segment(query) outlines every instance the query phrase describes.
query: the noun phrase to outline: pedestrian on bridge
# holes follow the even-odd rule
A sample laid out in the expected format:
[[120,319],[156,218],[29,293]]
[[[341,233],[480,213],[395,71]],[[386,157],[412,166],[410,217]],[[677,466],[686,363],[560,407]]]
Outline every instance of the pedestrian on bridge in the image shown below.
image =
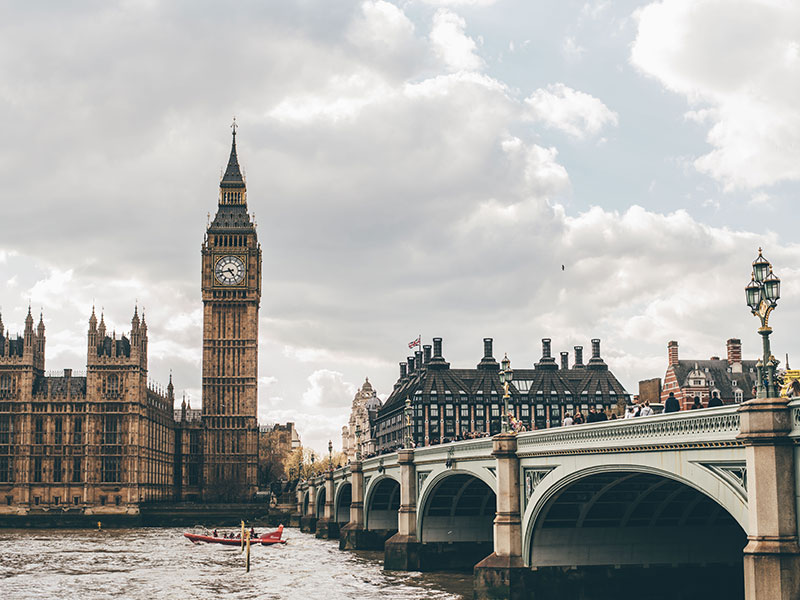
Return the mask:
[[665,403],[664,409],[664,413],[669,413],[676,412],[680,411],[680,405],[678,401],[675,397],[673,392],[670,392],[668,397]]

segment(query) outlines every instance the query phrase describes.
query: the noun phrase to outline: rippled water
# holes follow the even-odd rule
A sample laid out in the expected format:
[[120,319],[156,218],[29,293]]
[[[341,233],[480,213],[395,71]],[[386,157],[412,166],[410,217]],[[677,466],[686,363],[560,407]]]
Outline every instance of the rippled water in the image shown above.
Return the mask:
[[319,540],[296,529],[285,529],[288,544],[251,548],[251,573],[245,573],[244,558],[237,548],[203,544],[194,545],[182,536],[183,528],[141,528],[110,530],[0,530],[0,600],[46,598],[96,600],[108,598],[253,599],[335,600],[348,598],[393,600],[470,598],[472,594],[472,574],[383,572],[381,552],[346,552],[338,550],[338,541]]

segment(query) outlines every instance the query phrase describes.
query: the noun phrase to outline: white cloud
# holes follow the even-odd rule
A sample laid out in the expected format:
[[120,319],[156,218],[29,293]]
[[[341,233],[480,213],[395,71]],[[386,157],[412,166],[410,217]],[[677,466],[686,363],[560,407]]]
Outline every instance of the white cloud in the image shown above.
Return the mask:
[[433,18],[433,23],[429,38],[434,51],[446,67],[453,71],[473,71],[480,70],[484,65],[484,61],[476,54],[477,46],[474,40],[465,33],[466,23],[464,19],[451,11],[442,8],[437,10]]
[[581,9],[580,13],[581,17],[595,20],[599,18],[610,8],[611,4],[608,0],[595,0],[592,2],[586,2]]
[[729,190],[751,189],[784,181],[800,181],[800,113],[795,102],[800,93],[800,61],[797,41],[800,36],[800,4],[770,0],[704,0],[664,0],[649,4],[637,12],[638,30],[631,52],[631,62],[643,72],[657,79],[667,88],[686,97],[691,104],[701,108],[690,111],[690,118],[711,124],[706,138],[713,150],[695,160],[695,168],[719,181]]
[[327,85],[313,93],[286,97],[266,114],[280,121],[301,123],[309,123],[321,119],[337,122],[341,120],[352,120],[367,106],[386,98],[392,91],[382,79],[368,70],[350,74],[346,77],[336,76],[330,78]]
[[561,50],[567,60],[575,62],[580,60],[586,52],[586,49],[577,42],[574,36],[566,36],[562,43]]
[[532,120],[542,122],[549,127],[558,129],[574,137],[579,139],[598,134],[606,125],[617,125],[618,117],[616,113],[608,108],[602,101],[586,93],[572,89],[561,83],[556,83],[544,89],[539,89],[534,92],[525,101],[528,108],[527,117]]
[[773,199],[770,195],[765,192],[761,191],[756,193],[752,195],[749,201],[750,205],[758,207],[759,209],[768,208],[773,208],[772,205]]
[[304,406],[311,408],[320,407],[341,409],[349,406],[357,390],[355,385],[345,381],[342,373],[325,369],[321,369],[313,372],[308,378],[309,387],[302,395],[302,402]]

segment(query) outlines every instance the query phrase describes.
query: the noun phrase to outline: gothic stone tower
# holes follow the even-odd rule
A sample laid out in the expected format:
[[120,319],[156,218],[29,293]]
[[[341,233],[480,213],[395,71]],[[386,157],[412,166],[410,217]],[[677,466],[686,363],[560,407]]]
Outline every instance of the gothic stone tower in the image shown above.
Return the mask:
[[203,497],[208,500],[235,500],[248,497],[256,491],[257,481],[258,432],[257,425],[257,371],[258,315],[261,291],[261,252],[254,225],[247,211],[246,186],[239,167],[235,142],[236,126],[234,122],[232,147],[228,164],[220,183],[218,209],[213,221],[207,230],[202,248],[203,348],[202,389],[202,418],[204,431]]

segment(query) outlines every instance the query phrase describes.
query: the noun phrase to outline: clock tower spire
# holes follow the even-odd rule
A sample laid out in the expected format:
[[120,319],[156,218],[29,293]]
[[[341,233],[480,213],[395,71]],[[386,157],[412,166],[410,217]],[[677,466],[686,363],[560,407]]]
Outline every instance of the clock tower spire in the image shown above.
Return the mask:
[[204,430],[203,496],[210,500],[237,500],[249,497],[257,490],[257,405],[258,315],[261,291],[261,251],[254,225],[247,211],[246,185],[239,166],[236,143],[237,125],[235,119],[232,128],[232,145],[227,167],[220,181],[218,207],[215,217],[207,229],[202,249],[201,285],[203,304],[202,418]]

